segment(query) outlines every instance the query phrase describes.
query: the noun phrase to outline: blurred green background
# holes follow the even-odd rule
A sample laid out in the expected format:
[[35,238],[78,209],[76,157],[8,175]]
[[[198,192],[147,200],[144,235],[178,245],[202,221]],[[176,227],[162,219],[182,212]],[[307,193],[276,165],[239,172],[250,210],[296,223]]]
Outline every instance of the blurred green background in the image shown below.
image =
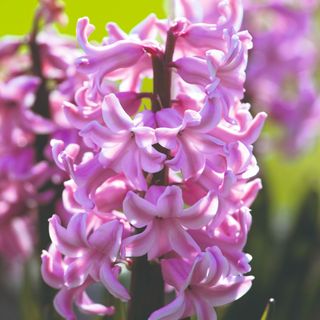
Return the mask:
[[[69,22],[68,26],[60,28],[61,32],[75,35],[76,23],[78,18],[85,16],[89,17],[91,22],[96,26],[95,38],[100,38],[105,35],[104,29],[106,22],[112,21],[116,22],[125,30],[130,30],[133,26],[139,22],[152,12],[156,13],[159,18],[165,17],[163,0],[117,0],[65,0],[66,12],[69,17]],[[0,35],[11,34],[17,34],[21,35],[27,33],[31,27],[34,10],[37,4],[37,0],[1,0],[0,9],[0,20],[1,22]]]

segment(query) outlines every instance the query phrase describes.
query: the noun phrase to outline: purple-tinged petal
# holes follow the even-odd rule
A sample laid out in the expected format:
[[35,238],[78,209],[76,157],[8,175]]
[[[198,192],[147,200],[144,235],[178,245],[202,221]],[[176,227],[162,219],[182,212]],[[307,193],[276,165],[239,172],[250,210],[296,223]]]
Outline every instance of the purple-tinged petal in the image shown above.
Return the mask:
[[123,206],[124,212],[127,217],[129,222],[136,227],[139,228],[143,227],[150,223],[157,215],[157,210],[155,206],[151,203],[142,198],[135,193],[131,191],[129,191],[124,201]]
[[109,129],[110,128],[115,133],[123,130],[128,131],[133,127],[133,122],[129,115],[125,112],[118,99],[114,94],[110,94],[105,97],[102,104],[102,111],[103,119]]
[[212,133],[216,138],[221,139],[226,142],[234,142],[239,140],[240,141],[247,144],[251,144],[255,142],[260,134],[261,131],[265,121],[267,117],[266,113],[262,112],[258,114],[257,115],[250,124],[250,126],[244,131],[237,131],[230,129],[226,127],[222,127],[218,126],[214,129],[213,129]]
[[108,37],[106,42],[109,44],[122,40],[126,39],[127,38],[127,34],[115,23],[111,22],[106,24],[106,29],[108,33]]
[[243,189],[244,194],[243,195],[243,201],[245,206],[250,207],[255,199],[260,189],[261,191],[262,186],[261,179],[255,179],[251,181],[246,183]]
[[217,315],[215,311],[211,305],[206,301],[195,295],[192,295],[192,302],[193,302],[197,317],[200,320],[217,320]]
[[63,155],[67,155],[69,158],[74,159],[76,158],[80,150],[80,146],[76,144],[69,144],[65,149],[65,145],[64,142],[60,140],[53,139],[49,142],[52,148],[52,155],[55,162],[58,167],[63,170],[67,170],[67,166],[64,160],[63,159]]
[[73,216],[71,220],[67,229],[61,226],[60,222],[60,218],[56,215],[49,219],[49,231],[51,239],[53,243],[62,253],[72,257],[76,257],[82,254],[85,249],[87,245],[85,237],[86,219],[86,214],[79,214],[74,216]]
[[124,301],[130,300],[130,296],[125,288],[119,281],[115,276],[115,275],[108,263],[103,263],[102,267],[101,265],[99,276],[101,281],[108,291],[114,296]]
[[188,233],[187,231],[182,228],[179,224],[174,224],[173,226],[172,222],[168,221],[166,224],[169,242],[173,250],[183,257],[187,257],[194,256],[201,251],[199,246],[198,245],[194,240]]
[[186,181],[190,178],[195,178],[199,176],[204,171],[205,165],[206,160],[203,154],[199,153],[195,146],[186,139],[185,140],[182,135],[180,138],[181,141],[179,143],[180,145],[177,153],[173,159],[166,161],[167,165],[175,170],[181,170],[184,178]]
[[73,288],[81,286],[86,280],[90,272],[91,266],[94,261],[90,255],[85,255],[75,260],[68,265],[65,271],[64,280],[65,278],[65,286],[70,287],[68,288]]
[[135,136],[135,140],[139,148],[145,148],[154,144],[157,142],[155,134],[155,130],[153,128],[145,127],[134,127],[136,128],[132,128],[132,132],[133,132]]
[[93,315],[108,316],[112,316],[115,312],[116,311],[114,307],[113,306],[109,307],[107,307],[101,304],[95,303],[92,301],[85,291],[76,297],[75,302],[79,309],[85,313],[86,314]]
[[175,217],[179,216],[179,215],[183,208],[183,205],[182,192],[180,188],[176,186],[168,186],[161,195],[157,203],[156,211],[157,215],[158,216],[162,218],[168,218]]
[[210,83],[210,75],[208,69],[206,60],[202,58],[198,57],[184,57],[177,60],[173,63],[174,66],[177,70],[177,72],[182,79],[188,83],[193,84],[199,85],[204,87]]
[[155,35],[155,27],[154,29],[157,19],[157,18],[155,14],[150,14],[150,15],[137,25],[130,31],[130,34],[136,35],[142,40],[148,39],[152,39]]
[[247,169],[249,164],[252,157],[252,151],[247,148],[243,143],[239,142],[234,142],[236,143],[231,143],[227,146],[227,150],[229,154],[228,157],[228,167],[236,174],[242,173],[243,172]]
[[85,143],[92,148],[100,147],[105,148],[109,148],[113,147],[117,149],[121,148],[127,139],[126,135],[114,133],[109,129],[102,125],[96,121],[92,121],[85,126],[80,132],[80,134],[84,139]]
[[225,284],[219,284],[213,287],[199,287],[197,294],[202,297],[215,307],[227,304],[236,300],[243,296],[250,289],[252,285],[252,280],[255,279],[251,276],[243,277],[245,276],[231,276],[225,279]]
[[158,235],[153,229],[153,225],[151,222],[143,232],[133,236],[131,236],[127,238],[123,241],[123,245],[126,257],[130,257],[141,256],[145,254],[150,251],[153,246],[156,246],[156,242],[158,241]]
[[118,255],[121,243],[121,238],[123,230],[123,226],[118,220],[114,220],[109,222],[102,225],[91,234],[88,240],[90,246],[109,257],[111,261],[114,261]]
[[73,310],[73,302],[74,296],[78,290],[75,288],[72,289],[62,288],[55,297],[54,300],[54,306],[56,310],[64,319],[69,320],[76,320],[76,316]]
[[94,121],[98,121],[103,118],[102,117],[102,113],[100,108],[93,108],[90,112],[86,111],[86,112],[73,104],[68,102],[64,102],[63,105],[63,110],[66,117],[69,123],[74,127],[78,129],[81,129],[86,126],[89,122]]
[[166,159],[166,155],[156,150],[151,146],[140,151],[140,156],[141,166],[144,171],[149,173],[153,173],[158,172],[163,169],[164,163]]
[[109,73],[118,69],[133,66],[145,53],[144,46],[133,40],[120,40],[111,44],[103,46],[93,46],[88,41],[89,34],[93,31],[93,27],[89,23],[88,18],[83,18],[78,20],[77,31],[77,39],[84,51],[86,52],[87,56],[79,58],[76,60],[78,71],[88,74],[94,74],[95,85],[98,86],[102,83],[104,76]]
[[153,223],[152,224],[152,232],[154,233],[156,241],[154,243],[149,250],[147,254],[148,254],[148,260],[152,260],[160,257],[171,251],[172,251],[172,249],[168,239],[167,224],[166,220],[159,219],[155,219]]
[[182,122],[182,118],[176,110],[168,108],[164,108],[166,109],[162,109],[155,114],[156,121],[159,128],[163,127],[170,128],[176,128],[180,126]]
[[190,229],[199,229],[209,223],[214,217],[217,213],[219,203],[217,195],[213,192],[209,192],[206,196],[202,198],[196,203],[191,207],[185,209],[179,218],[179,222],[184,226]]
[[172,286],[178,291],[180,291],[183,287],[188,277],[191,268],[190,264],[183,260],[179,259],[162,259],[161,262],[162,275],[166,283]]
[[155,131],[157,140],[160,145],[166,148],[171,150],[175,150],[177,147],[177,136],[180,130],[180,127],[176,128],[157,128]]
[[211,100],[208,100],[200,111],[199,113],[201,117],[201,121],[199,125],[196,129],[199,132],[205,133],[208,132],[214,128],[220,121],[222,117],[222,109],[220,104],[214,104],[209,101]]
[[185,310],[185,299],[184,294],[179,294],[172,302],[160,309],[152,313],[148,320],[178,320],[182,318],[184,314]]
[[147,183],[145,178],[143,172],[141,164],[141,152],[137,149],[135,144],[131,141],[130,145],[128,145],[125,151],[126,152],[122,159],[121,164],[121,169],[119,168],[125,175],[132,184],[136,190],[144,191],[147,190]]
[[42,277],[46,283],[52,287],[57,288],[57,289],[62,287],[63,285],[63,278],[64,272],[62,259],[62,255],[58,252],[54,246],[55,245],[50,245],[48,253],[47,251],[43,251],[41,257],[42,262],[41,267],[41,273]]

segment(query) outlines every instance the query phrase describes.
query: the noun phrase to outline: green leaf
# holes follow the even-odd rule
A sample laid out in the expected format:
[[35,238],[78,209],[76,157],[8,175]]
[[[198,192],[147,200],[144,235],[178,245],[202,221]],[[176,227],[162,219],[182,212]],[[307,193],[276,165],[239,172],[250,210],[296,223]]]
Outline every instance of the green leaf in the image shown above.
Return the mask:
[[275,300],[272,298],[270,298],[268,303],[265,309],[261,318],[261,320],[272,320],[272,316],[274,312],[275,306]]

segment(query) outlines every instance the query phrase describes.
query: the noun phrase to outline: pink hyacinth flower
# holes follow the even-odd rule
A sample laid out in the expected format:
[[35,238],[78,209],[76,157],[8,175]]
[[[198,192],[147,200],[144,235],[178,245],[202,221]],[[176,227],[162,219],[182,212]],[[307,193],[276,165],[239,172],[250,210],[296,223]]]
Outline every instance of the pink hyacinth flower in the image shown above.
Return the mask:
[[103,224],[95,230],[88,237],[87,232],[87,214],[78,214],[72,217],[66,229],[61,226],[59,216],[53,216],[50,220],[50,235],[53,243],[59,251],[69,258],[67,266],[65,267],[64,280],[64,284],[71,289],[83,285],[90,275],[96,281],[100,280],[111,294],[123,300],[127,300],[130,298],[126,290],[115,277],[120,271],[118,267],[113,265],[117,257],[121,242],[122,226],[117,220]]
[[183,209],[183,202],[181,189],[175,186],[170,186],[165,188],[152,186],[148,191],[145,199],[143,199],[133,192],[129,192],[124,202],[124,212],[131,224],[137,228],[147,227],[143,232],[128,238],[123,243],[126,256],[140,256],[147,253],[149,261],[159,257],[173,250],[181,256],[188,256],[192,252],[199,252],[199,247],[188,233],[186,229],[199,229],[206,225],[213,218],[217,211],[218,203],[217,198],[211,193],[209,193],[190,208]]
[[176,299],[169,304],[153,313],[148,320],[178,320],[196,314],[199,320],[216,320],[217,317],[213,307],[220,306],[236,300],[242,296],[250,289],[253,278],[252,276],[245,277],[241,275],[230,275],[228,260],[224,257],[218,247],[211,247],[198,255],[192,266],[182,261],[174,259],[164,260],[162,263],[163,274],[166,282],[175,287],[178,293]]
[[127,177],[135,186],[141,190],[146,190],[146,183],[142,170],[153,173],[161,170],[166,156],[151,146],[157,142],[154,129],[144,124],[144,120],[149,121],[148,117],[153,114],[145,112],[145,117],[136,117],[133,121],[123,109],[115,95],[112,94],[105,97],[102,107],[102,111],[104,126],[96,122],[91,122],[81,130],[81,134],[89,146],[101,148],[99,155],[99,159],[101,163],[105,168],[109,168],[117,172],[124,172]]

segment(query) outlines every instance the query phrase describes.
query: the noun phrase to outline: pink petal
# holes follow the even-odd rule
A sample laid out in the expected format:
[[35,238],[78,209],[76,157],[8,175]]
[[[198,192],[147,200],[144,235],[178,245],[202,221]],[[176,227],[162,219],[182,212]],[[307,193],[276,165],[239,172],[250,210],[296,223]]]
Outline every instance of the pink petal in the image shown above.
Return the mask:
[[152,223],[147,226],[147,227],[144,231],[136,235],[131,236],[127,238],[123,241],[123,245],[126,257],[130,257],[141,256],[149,252],[152,247],[158,245],[156,244],[157,238],[157,234],[154,232]]
[[163,109],[162,109],[155,114],[157,125],[159,128],[164,127],[174,129],[172,128],[176,128],[180,126],[182,122],[182,118],[179,114],[175,109],[167,108]]
[[109,307],[107,307],[101,304],[95,303],[92,301],[85,291],[80,294],[80,295],[76,297],[75,302],[79,309],[85,313],[90,315],[111,316],[115,313],[115,309],[113,306]]
[[105,263],[101,266],[99,275],[101,281],[108,291],[114,296],[124,301],[130,300],[130,297],[127,291],[124,286],[120,283],[113,273],[111,267],[107,264],[109,263]]
[[217,315],[215,311],[211,305],[207,302],[199,297],[198,297],[194,295],[192,301],[194,305],[197,317],[200,320],[215,320],[217,319]]
[[218,104],[214,104],[209,101],[211,100],[208,100],[200,111],[201,121],[197,129],[198,132],[208,132],[214,128],[216,127],[216,126],[220,121],[222,117],[222,113],[221,106]]
[[191,229],[199,229],[204,226],[208,224],[213,218],[216,214],[218,210],[218,205],[219,203],[218,198],[214,192],[209,192],[206,196],[202,198],[196,203],[191,207],[183,210],[183,214],[181,214],[179,218],[179,222],[184,226]]
[[152,313],[148,320],[177,320],[181,319],[184,314],[185,308],[185,298],[183,294],[179,294],[172,302],[160,309]]
[[107,127],[111,129],[115,133],[122,130],[126,130],[127,131],[132,129],[133,123],[132,119],[130,117],[124,110],[120,103],[118,98],[113,94],[108,94],[104,99],[102,105],[102,113],[105,124],[106,123]]
[[88,36],[92,31],[92,29],[87,18],[83,18],[78,21],[77,32],[77,37],[80,44],[87,55],[76,60],[77,70],[83,73],[92,75],[93,83],[92,85],[93,89],[93,95],[97,90],[104,91],[101,88],[103,81],[106,75],[119,69],[126,68],[135,65],[140,58],[146,55],[144,46],[135,40],[128,39],[116,41],[116,42],[102,46],[93,46],[88,41]]
[[166,159],[166,155],[162,153],[157,151],[151,146],[149,147],[141,150],[140,152],[140,156],[141,166],[144,171],[149,173],[153,173],[158,172],[163,169],[164,163]]
[[125,133],[123,134],[118,134],[106,141],[99,155],[99,161],[105,168],[110,167],[117,172],[123,172],[122,163],[125,163],[124,159],[125,155],[131,152],[135,145],[132,139]]
[[117,41],[126,39],[127,38],[127,34],[115,23],[111,22],[106,24],[106,29],[108,33],[108,44],[113,43]]
[[157,213],[156,207],[148,201],[145,200],[132,191],[129,191],[125,199],[123,204],[124,212],[128,219],[128,221],[136,227],[139,228],[143,227],[147,225],[156,217]]
[[186,32],[182,37],[190,44],[195,47],[200,48],[212,49],[213,48],[221,50],[225,49],[226,45],[226,42],[223,36],[223,30],[215,25],[211,24],[203,23],[197,23],[195,24],[191,24]]
[[60,218],[56,215],[49,219],[49,231],[52,242],[62,253],[71,257],[76,257],[82,254],[85,249],[87,244],[84,240],[83,236],[83,229],[85,228],[86,214],[80,214],[72,217],[72,222],[75,227],[71,226],[72,233],[67,229],[63,228],[60,223]]
[[243,193],[244,191],[243,197],[243,201],[245,206],[250,207],[255,199],[259,190],[261,190],[262,186],[261,179],[255,179],[253,180],[248,182],[243,188]]
[[155,239],[157,239],[148,251],[148,260],[152,260],[160,257],[164,255],[172,250],[171,246],[169,242],[167,230],[167,223],[165,219],[164,220],[160,219],[156,219],[152,224],[152,232],[154,235]]
[[210,77],[208,69],[206,60],[202,58],[196,57],[184,57],[174,61],[174,67],[177,68],[177,72],[182,79],[187,82],[191,84],[195,84],[204,87],[210,83]]
[[229,153],[228,162],[228,167],[236,174],[244,172],[248,166],[252,157],[252,151],[247,148],[244,144],[238,141],[239,142],[232,143],[227,146],[227,149]]
[[165,162],[170,167],[175,170],[181,170],[185,180],[198,177],[203,171],[205,167],[205,158],[203,154],[199,153],[195,146],[186,139],[180,136],[180,145],[177,153],[173,159]]
[[114,220],[103,224],[91,234],[88,241],[90,246],[99,251],[99,253],[103,253],[107,256],[113,261],[118,255],[121,243],[121,239],[123,228],[123,226],[118,220]]
[[78,129],[81,129],[86,126],[89,122],[94,121],[99,121],[102,117],[102,113],[100,108],[95,108],[93,109],[89,112],[83,113],[85,112],[78,107],[73,104],[68,102],[64,102],[63,107],[64,113],[67,119],[72,126]]
[[121,164],[122,164],[121,169],[130,182],[132,183],[136,190],[138,190],[145,191],[147,188],[147,184],[143,172],[141,165],[141,157],[140,152],[136,147],[133,141],[129,146],[128,145],[126,151],[125,149],[126,154],[123,156]]
[[103,126],[97,121],[93,121],[84,126],[80,133],[80,134],[84,139],[85,142],[88,146],[93,148],[98,147],[108,147],[120,145],[121,146],[126,140],[126,135],[113,133],[111,130]]
[[197,289],[197,294],[207,300],[213,307],[224,305],[234,301],[238,299],[244,295],[251,288],[252,284],[253,277],[251,276],[244,277],[239,275],[240,276],[233,276],[226,279],[226,283],[222,285],[218,285],[210,288],[204,287]]
[[155,25],[157,21],[157,18],[155,14],[150,14],[150,15],[133,28],[130,32],[130,34],[135,34],[142,40],[153,38],[155,29]]
[[160,145],[166,148],[171,150],[175,150],[177,146],[177,136],[180,130],[180,127],[176,128],[157,128],[155,131],[157,140]]
[[64,319],[69,320],[76,320],[76,317],[73,310],[73,301],[74,297],[77,292],[77,289],[72,289],[62,288],[55,297],[53,303],[54,301],[54,306],[56,310]]
[[195,255],[199,252],[201,251],[199,246],[198,245],[194,240],[188,233],[187,231],[183,229],[180,225],[176,224],[172,225],[172,223],[171,222],[169,226],[167,223],[167,232],[170,244],[172,249],[176,252],[182,257],[189,257]]
[[69,144],[66,148],[64,142],[60,140],[53,139],[50,141],[50,145],[52,149],[52,155],[55,162],[58,167],[63,170],[66,171],[68,170],[68,166],[64,160],[64,156],[66,156],[70,158],[71,159],[75,159],[77,156],[80,150],[80,146],[77,144]]
[[246,144],[251,144],[255,142],[260,134],[261,131],[265,121],[267,117],[266,113],[262,112],[257,115],[250,124],[250,126],[244,131],[243,132],[235,131],[226,127],[216,127],[212,132],[213,135],[219,139],[223,139],[223,141],[228,142],[234,142],[239,140]]
[[180,188],[176,186],[168,186],[162,194],[158,200],[156,209],[157,211],[157,215],[163,218],[178,217],[181,212],[183,208],[183,205],[182,192]]
[[153,128],[145,127],[135,127],[137,128],[132,128],[132,132],[134,133],[136,143],[139,148],[145,148],[151,146],[157,142],[156,140],[155,131]]
[[45,251],[42,252],[41,259],[42,260],[41,267],[41,273],[42,277],[46,283],[52,287],[57,288],[61,288],[63,284],[63,276],[64,274],[62,258],[61,254],[55,249],[53,245],[51,245],[49,249],[49,252]]
[[73,288],[81,286],[86,280],[89,274],[91,267],[92,263],[94,262],[93,258],[89,254],[88,256],[84,256],[80,258],[78,258],[67,266],[65,273],[65,285],[70,288]]
[[164,279],[166,283],[172,286],[178,291],[179,291],[184,288],[183,287],[187,279],[190,272],[191,267],[190,264],[185,261],[181,259],[161,259],[161,268],[163,276]]

